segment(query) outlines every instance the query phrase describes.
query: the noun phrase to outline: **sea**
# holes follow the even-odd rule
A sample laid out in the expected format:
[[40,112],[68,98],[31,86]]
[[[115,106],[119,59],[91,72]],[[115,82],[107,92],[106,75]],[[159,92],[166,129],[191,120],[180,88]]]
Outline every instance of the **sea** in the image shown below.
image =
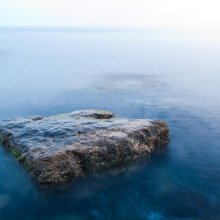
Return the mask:
[[33,115],[51,115],[83,109],[99,109],[110,110],[120,117],[129,118],[145,118],[166,120],[170,128],[170,143],[151,155],[122,165],[91,173],[75,180],[67,185],[53,188],[42,188],[35,184],[30,175],[4,148],[0,145],[0,220],[7,220],[193,220],[220,220],[220,34],[219,30],[203,31],[143,29],[68,28],[0,28],[0,121],[8,118]]

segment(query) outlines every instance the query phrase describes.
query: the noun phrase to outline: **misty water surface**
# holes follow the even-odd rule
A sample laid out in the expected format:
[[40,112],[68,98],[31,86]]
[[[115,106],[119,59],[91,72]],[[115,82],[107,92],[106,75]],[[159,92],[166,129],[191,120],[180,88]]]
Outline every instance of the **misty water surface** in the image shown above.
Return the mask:
[[78,180],[68,186],[51,190],[40,189],[34,185],[30,177],[17,161],[0,147],[0,219],[5,220],[9,219],[76,220],[99,219],[194,220],[220,220],[220,73],[220,32],[197,32],[121,30],[27,29],[0,29],[0,120],[16,116],[37,115],[48,115],[88,108],[108,109],[121,117],[136,118],[160,118],[168,122],[171,130],[171,139],[170,144],[151,156],[139,160],[126,165],[94,173]]

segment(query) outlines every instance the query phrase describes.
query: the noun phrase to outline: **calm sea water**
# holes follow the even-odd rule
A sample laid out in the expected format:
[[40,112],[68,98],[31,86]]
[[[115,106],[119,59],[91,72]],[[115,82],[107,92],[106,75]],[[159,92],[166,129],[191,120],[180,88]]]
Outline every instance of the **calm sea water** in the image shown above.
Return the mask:
[[91,220],[95,219],[158,220],[220,220],[220,214],[220,33],[216,32],[139,31],[117,30],[31,29],[0,29],[0,119],[9,118],[13,116],[38,115],[48,115],[88,108],[95,108],[111,110],[121,117],[136,118],[160,118],[168,121],[171,131],[171,140],[169,145],[149,157],[144,158],[121,167],[116,167],[109,170],[97,172],[80,179],[66,187],[47,190],[36,187],[29,176],[19,163],[0,147],[0,220],[39,220]]

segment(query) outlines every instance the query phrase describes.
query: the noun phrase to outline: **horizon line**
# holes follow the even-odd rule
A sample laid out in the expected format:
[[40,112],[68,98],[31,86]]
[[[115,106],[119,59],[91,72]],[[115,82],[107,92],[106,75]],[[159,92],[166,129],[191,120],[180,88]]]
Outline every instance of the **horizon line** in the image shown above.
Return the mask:
[[65,26],[67,25],[61,26],[57,26],[53,25],[47,26],[46,25],[42,26],[35,25],[31,26],[23,25],[25,26],[19,25],[15,26],[11,25],[5,25],[1,26],[0,24],[0,29],[65,29],[92,30],[138,30],[160,30],[186,31],[188,30],[193,31],[220,31],[220,27],[215,26],[211,27],[189,27],[169,26]]

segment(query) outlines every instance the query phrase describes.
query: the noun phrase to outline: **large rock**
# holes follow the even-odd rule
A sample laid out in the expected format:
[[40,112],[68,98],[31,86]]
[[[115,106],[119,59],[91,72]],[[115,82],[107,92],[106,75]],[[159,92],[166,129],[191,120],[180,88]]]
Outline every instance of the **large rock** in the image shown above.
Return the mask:
[[111,112],[99,110],[85,110],[81,111],[75,111],[71,113],[57,115],[46,117],[38,116],[12,119],[3,121],[0,125],[0,138],[3,146],[11,152],[33,175],[40,184],[61,184],[70,180],[91,170],[107,167],[129,160],[136,158],[141,155],[148,154],[161,145],[166,144],[169,140],[169,129],[165,121],[157,120],[153,120],[139,119],[133,120],[117,118]]

